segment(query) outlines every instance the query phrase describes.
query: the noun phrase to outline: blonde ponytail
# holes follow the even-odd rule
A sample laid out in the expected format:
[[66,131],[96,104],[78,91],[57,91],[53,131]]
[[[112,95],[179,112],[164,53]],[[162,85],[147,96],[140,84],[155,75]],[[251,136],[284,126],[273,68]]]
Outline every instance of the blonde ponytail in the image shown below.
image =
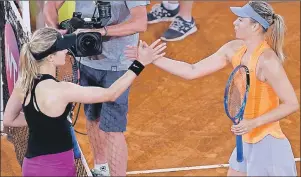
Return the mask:
[[278,14],[275,14],[275,13],[271,5],[264,1],[249,1],[249,4],[254,10],[256,12],[270,24],[268,31],[264,31],[264,32],[268,32],[266,37],[267,37],[270,43],[272,48],[275,52],[282,63],[285,59],[285,56],[283,51],[284,39],[285,31],[286,29],[284,20],[282,16]]
[[58,32],[56,29],[48,27],[44,27],[46,28],[41,28],[34,32],[29,42],[24,44],[22,47],[20,55],[20,71],[17,86],[21,89],[24,94],[29,90],[31,89],[33,81],[38,77],[39,73],[39,68],[41,64],[45,61],[45,58],[41,60],[36,60],[32,54],[32,52],[35,53],[40,53],[45,51],[51,47],[54,43],[56,41]]
[[33,80],[37,77],[38,73],[38,64],[37,62],[33,56],[30,49],[30,45],[29,43],[25,43],[22,47],[20,57],[20,66],[19,85],[20,83],[19,88],[23,89],[22,90],[24,94],[25,93],[31,88]]
[[270,38],[272,45],[273,50],[274,50],[281,61],[282,63],[285,59],[284,52],[283,53],[284,37],[286,28],[283,17],[281,15],[275,14],[274,15],[274,22],[272,26],[270,27],[271,29],[271,33]]

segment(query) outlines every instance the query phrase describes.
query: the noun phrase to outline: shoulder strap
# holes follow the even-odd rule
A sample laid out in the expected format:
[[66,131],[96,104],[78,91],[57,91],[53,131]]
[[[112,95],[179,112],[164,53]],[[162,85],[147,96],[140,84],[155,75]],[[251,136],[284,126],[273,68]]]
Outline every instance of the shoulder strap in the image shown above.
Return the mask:
[[23,102],[22,106],[23,105],[24,107],[26,100],[26,99],[29,93],[30,89],[29,88],[26,92]]
[[257,64],[260,56],[263,52],[266,49],[271,47],[266,43],[268,42],[264,41],[263,43],[259,45],[252,55],[251,58],[250,63],[249,61],[249,66],[250,70],[254,70],[255,72]]
[[242,57],[246,50],[247,49],[245,45],[243,45],[235,54],[232,58],[231,62],[233,67],[234,68],[240,64],[241,60]]
[[[248,64],[248,67],[250,71],[250,93],[249,91],[250,96],[255,97],[257,93],[256,94],[257,84],[256,69],[258,61],[260,56],[263,52],[265,49],[269,48],[269,46],[265,40],[263,43],[259,45],[252,55],[250,60]],[[252,104],[254,104],[253,107],[256,107],[255,102]]]
[[43,75],[39,75],[37,79],[34,80],[33,85],[31,92],[31,100],[29,101],[33,101],[37,108],[40,113],[40,110],[36,100],[35,90],[37,85],[42,81],[49,79],[53,79],[53,80],[57,81],[52,75],[44,74]]

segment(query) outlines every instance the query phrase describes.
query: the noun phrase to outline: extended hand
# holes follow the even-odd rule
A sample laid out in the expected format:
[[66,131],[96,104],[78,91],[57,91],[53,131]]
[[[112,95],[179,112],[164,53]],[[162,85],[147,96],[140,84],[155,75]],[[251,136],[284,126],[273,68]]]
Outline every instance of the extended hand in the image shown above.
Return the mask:
[[[138,51],[137,60],[141,62],[142,64],[147,65],[151,63],[155,60],[164,56],[165,54],[166,53],[162,51],[166,48],[166,43],[164,43],[157,45],[157,44],[162,40],[158,39],[149,46],[148,45],[146,42],[140,40],[139,47],[138,46]],[[164,53],[161,53],[162,52]]]
[[[159,45],[156,45],[162,40],[158,39],[149,46],[148,45],[146,42],[140,40],[139,47],[135,46],[127,46],[127,47],[124,53],[125,53],[125,56],[130,60],[148,60],[147,64],[148,63],[153,61],[164,56],[165,54],[166,53],[162,51],[166,48],[166,43],[163,43]],[[164,53],[161,53],[162,52]]]
[[126,50],[124,52],[125,56],[130,60],[134,60],[138,59],[138,47],[136,46],[127,46]]

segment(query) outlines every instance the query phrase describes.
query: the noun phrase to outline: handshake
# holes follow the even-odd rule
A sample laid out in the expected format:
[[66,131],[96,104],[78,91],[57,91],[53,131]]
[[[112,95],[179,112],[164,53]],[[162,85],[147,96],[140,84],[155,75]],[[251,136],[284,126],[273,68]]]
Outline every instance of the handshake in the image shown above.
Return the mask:
[[142,64],[145,66],[162,57],[165,55],[165,52],[163,52],[166,47],[166,43],[162,43],[160,44],[158,43],[162,40],[158,39],[150,45],[149,45],[145,42],[140,40],[139,45],[137,46],[127,46],[127,47],[124,53],[125,53],[125,56],[130,60],[137,60]]

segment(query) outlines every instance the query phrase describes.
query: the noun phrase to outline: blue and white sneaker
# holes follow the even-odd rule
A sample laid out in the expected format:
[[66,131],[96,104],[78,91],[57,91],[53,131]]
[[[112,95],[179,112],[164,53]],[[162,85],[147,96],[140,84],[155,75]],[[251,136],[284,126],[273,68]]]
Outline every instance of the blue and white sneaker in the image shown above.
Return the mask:
[[91,168],[91,172],[93,176],[94,177],[99,177],[110,176],[110,174],[109,169],[105,166],[103,166],[99,169],[94,169],[96,168],[92,169]]
[[147,15],[148,20],[148,24],[152,24],[161,22],[166,21],[173,21],[175,17],[178,14],[180,7],[179,5],[175,10],[169,10],[164,7],[163,3],[159,4],[155,4],[152,8],[152,9]]
[[93,177],[101,177],[104,175],[102,175],[100,170],[96,169],[91,169],[91,174],[92,172]]
[[161,38],[162,40],[167,41],[177,41],[181,40],[197,31],[196,25],[194,19],[192,18],[193,19],[189,22],[190,21],[185,21],[182,17],[178,16],[177,16],[174,20],[169,27],[169,29],[165,32]]

